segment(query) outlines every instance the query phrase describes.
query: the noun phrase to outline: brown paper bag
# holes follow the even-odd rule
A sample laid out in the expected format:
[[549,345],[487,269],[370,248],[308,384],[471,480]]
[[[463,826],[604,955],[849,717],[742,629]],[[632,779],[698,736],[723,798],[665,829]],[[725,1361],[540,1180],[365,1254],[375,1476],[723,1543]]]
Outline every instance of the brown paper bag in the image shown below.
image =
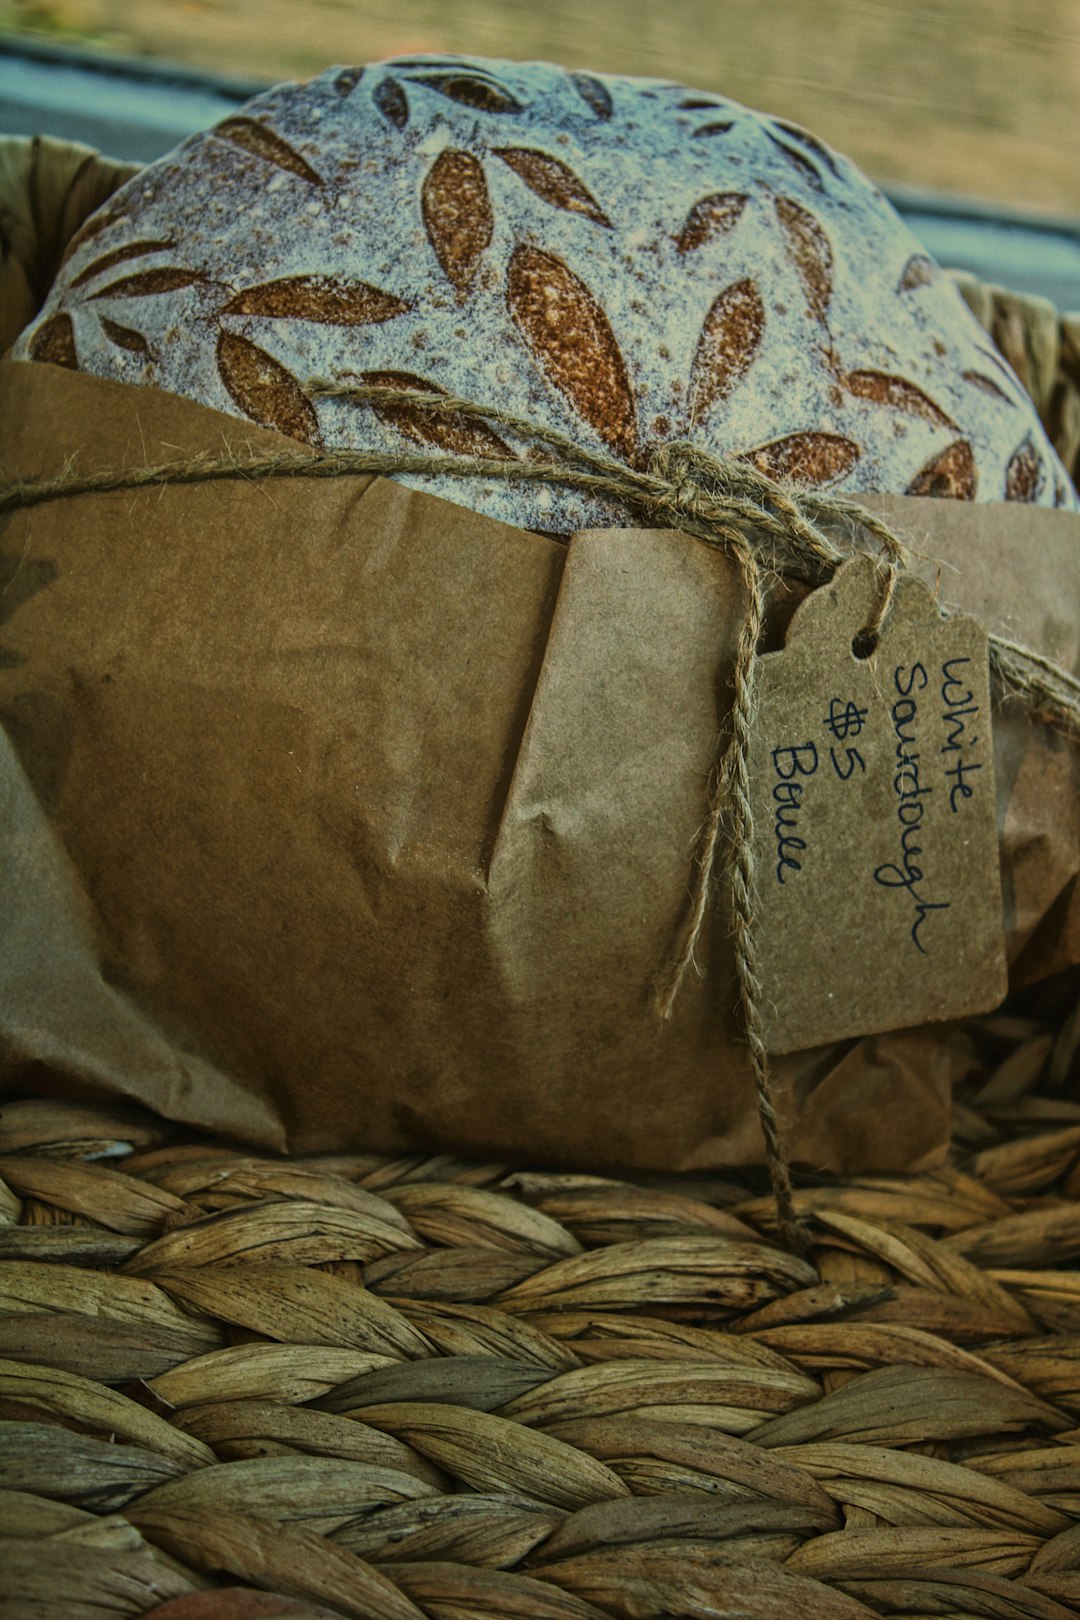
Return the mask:
[[[725,733],[742,596],[735,567],[718,552],[672,531],[608,530],[558,540],[517,530],[384,479],[348,478],[206,484],[67,499],[10,517],[2,527],[0,839],[0,1079],[133,1098],[173,1118],[277,1148],[448,1151],[585,1166],[720,1167],[763,1158],[750,1075],[737,1024],[728,909],[722,880],[698,961],[666,1025],[655,1016],[651,997],[678,944],[710,779]],[[949,1086],[968,1058],[962,1038],[926,1027],[800,1053],[775,1065],[796,1159],[841,1173],[933,1163],[947,1143]],[[873,503],[942,569],[942,597],[1075,670],[1080,666],[1080,526],[1073,516],[1028,508],[882,498]],[[1,460],[10,477],[141,466],[193,453],[292,448],[291,441],[185,401],[41,365],[0,366]],[[1017,983],[1080,959],[1080,810],[1076,752],[1009,702],[994,724],[1007,933]]]

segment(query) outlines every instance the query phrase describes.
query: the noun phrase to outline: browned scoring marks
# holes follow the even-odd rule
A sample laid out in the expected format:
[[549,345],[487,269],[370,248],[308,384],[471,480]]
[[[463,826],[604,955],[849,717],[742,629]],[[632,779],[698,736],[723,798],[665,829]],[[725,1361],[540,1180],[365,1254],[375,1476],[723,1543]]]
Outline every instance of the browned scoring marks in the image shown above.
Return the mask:
[[898,292],[910,291],[920,286],[932,284],[938,277],[937,267],[931,258],[924,254],[914,254],[908,260],[901,274],[897,289]]
[[152,358],[149,345],[145,337],[138,331],[102,316],[101,324],[106,336],[111,343],[125,350],[142,356],[148,359]]
[[217,363],[222,382],[232,398],[246,416],[263,426],[317,446],[322,443],[315,410],[294,376],[267,353],[245,338],[224,331],[219,334],[217,346]]
[[49,318],[34,335],[30,344],[30,355],[33,360],[63,366],[74,371],[79,369],[71,316],[65,313],[58,313]]
[[[455,73],[462,70],[462,63],[460,59],[454,60],[448,57],[440,58],[429,55],[419,57],[394,57],[391,62],[395,70],[403,72],[409,69],[421,70],[430,73],[437,71],[448,73]],[[474,64],[469,64],[471,70],[479,76],[484,76],[481,70],[477,69]]]
[[324,183],[320,175],[285,141],[265,124],[251,118],[239,116],[225,120],[214,128],[210,133],[277,167],[298,177],[310,184],[320,186]]
[[[375,405],[375,414],[416,442],[434,446],[455,454],[509,459],[513,454],[503,440],[485,424],[460,417],[438,415],[403,405]],[[370,386],[383,386],[443,395],[446,390],[421,377],[402,371],[387,370],[362,373],[361,381]]]
[[1034,503],[1038,499],[1042,485],[1044,473],[1043,462],[1029,433],[1023,443],[1010,459],[1006,473],[1005,501]]
[[82,248],[111,226],[127,216],[127,209],[125,205],[103,207],[95,213],[84,223],[67,244],[60,262],[61,266],[66,263]]
[[801,126],[784,120],[773,119],[774,126],[799,144],[815,154],[837,178],[841,177],[835,155],[826,145]]
[[775,210],[785,236],[785,247],[798,272],[812,311],[819,320],[825,320],[832,293],[833,279],[833,257],[828,237],[813,215],[789,198],[779,197],[774,200]]
[[842,379],[845,387],[853,396],[868,402],[891,407],[939,425],[956,429],[956,423],[919,388],[905,379],[873,370],[861,370],[848,373]]
[[906,494],[969,500],[976,499],[977,476],[974,458],[970,444],[964,440],[957,440],[925,465],[906,490]]
[[482,165],[472,154],[448,147],[438,157],[425,179],[422,190],[422,212],[426,232],[442,269],[459,293],[464,292],[471,282],[481,257],[492,239],[494,220]]
[[635,405],[623,358],[606,316],[590,290],[559,259],[536,248],[521,244],[515,251],[509,265],[507,300],[510,315],[550,380],[613,451],[630,461],[636,450]]
[[245,315],[272,318],[290,318],[331,325],[353,326],[380,323],[407,312],[411,306],[390,294],[363,282],[352,282],[329,276],[305,275],[281,279],[242,290],[222,307],[223,315]]
[[567,165],[545,153],[525,148],[498,148],[493,151],[543,201],[566,211],[580,214],[609,229],[612,224],[587,189]]
[[963,380],[978,388],[987,394],[1012,405],[1016,403],[994,380],[974,370],[967,370],[962,373]]
[[702,126],[692,132],[693,137],[707,137],[727,133],[733,126],[735,120],[718,120]]
[[977,345],[977,351],[999,371],[1008,383],[1022,391],[1022,387],[1016,374],[1004,357],[996,350]]
[[412,82],[420,83],[459,103],[487,113],[517,112],[522,110],[521,104],[507,89],[492,78],[463,73],[419,74],[412,76]]
[[764,305],[754,281],[746,279],[729,287],[719,294],[707,314],[699,340],[691,372],[690,417],[693,423],[700,422],[718,399],[726,399],[750,367],[760,346],[765,324]]
[[610,94],[601,81],[588,74],[580,72],[569,73],[570,81],[577,93],[590,108],[597,118],[606,121],[612,117],[613,106]]
[[742,216],[748,197],[743,193],[720,193],[704,197],[690,210],[676,243],[679,254],[695,250],[730,231]]
[[111,283],[89,295],[88,301],[110,298],[156,296],[176,291],[188,286],[199,284],[211,284],[210,278],[200,272],[176,266],[167,266],[135,273]]
[[364,73],[364,66],[354,66],[342,70],[334,79],[334,87],[339,95],[346,96],[352,93],[360,82]]
[[176,244],[170,240],[139,241],[115,249],[96,260],[74,277],[70,285],[73,290],[100,275],[106,273],[119,264],[141,256],[172,249]]
[[378,110],[387,121],[400,130],[407,126],[409,117],[409,107],[406,95],[401,85],[393,78],[381,80],[373,93],[373,100]]
[[760,471],[778,480],[789,480],[797,484],[818,487],[834,482],[847,475],[861,455],[859,446],[848,438],[828,433],[804,431],[778,439],[744,453],[739,459],[749,461]]
[[766,129],[764,132],[769,140],[800,173],[810,186],[818,192],[823,191],[823,182],[817,167],[806,154],[798,150],[785,141],[781,140]]
[[723,102],[717,98],[703,97],[691,97],[679,101],[678,110],[695,111],[706,111],[722,106]]

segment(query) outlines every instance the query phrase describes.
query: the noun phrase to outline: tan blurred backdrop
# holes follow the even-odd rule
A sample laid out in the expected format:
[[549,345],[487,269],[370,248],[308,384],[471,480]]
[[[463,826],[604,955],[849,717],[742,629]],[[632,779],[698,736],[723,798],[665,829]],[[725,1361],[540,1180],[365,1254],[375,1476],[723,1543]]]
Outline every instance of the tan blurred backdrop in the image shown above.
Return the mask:
[[329,65],[425,51],[546,59],[601,70],[674,78],[800,122],[851,156],[875,178],[1073,216],[1080,215],[1080,0],[658,0],[433,0],[9,0],[0,0],[0,28],[132,54],[160,57],[221,72],[277,79],[309,76]]

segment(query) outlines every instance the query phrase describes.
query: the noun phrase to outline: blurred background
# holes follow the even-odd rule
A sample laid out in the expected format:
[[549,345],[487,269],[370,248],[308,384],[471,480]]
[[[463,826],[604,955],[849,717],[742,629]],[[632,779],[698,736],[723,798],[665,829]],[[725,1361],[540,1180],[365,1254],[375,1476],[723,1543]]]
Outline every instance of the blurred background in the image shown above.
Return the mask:
[[14,133],[49,132],[86,139],[124,157],[150,157],[222,115],[263,82],[313,75],[329,65],[428,51],[549,59],[571,66],[676,79],[801,123],[850,156],[889,191],[908,216],[923,213],[945,239],[929,243],[938,256],[986,273],[970,240],[985,224],[1014,227],[1012,244],[1002,239],[1001,279],[1080,304],[1080,0],[647,0],[287,0],[0,0],[0,127]]

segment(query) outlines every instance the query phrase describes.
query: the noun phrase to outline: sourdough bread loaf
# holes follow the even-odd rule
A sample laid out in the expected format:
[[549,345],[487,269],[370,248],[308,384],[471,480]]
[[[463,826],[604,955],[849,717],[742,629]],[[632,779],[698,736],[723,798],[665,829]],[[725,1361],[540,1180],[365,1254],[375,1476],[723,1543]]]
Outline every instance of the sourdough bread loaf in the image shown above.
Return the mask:
[[[680,437],[808,486],[1075,507],[1078,500],[1023,391],[959,296],[879,192],[850,163],[799,128],[671,83],[570,73],[553,66],[425,57],[329,72],[310,84],[281,86],[138,175],[79,232],[43,312],[15,349],[16,358],[74,366],[103,377],[161,388],[326,447],[403,449],[418,443],[460,452],[524,454],[514,434],[470,421],[309,396],[312,378],[450,392],[531,419],[639,466],[655,446]],[[425,478],[431,492],[524,527],[553,531],[634,520],[618,507],[553,487]]]

